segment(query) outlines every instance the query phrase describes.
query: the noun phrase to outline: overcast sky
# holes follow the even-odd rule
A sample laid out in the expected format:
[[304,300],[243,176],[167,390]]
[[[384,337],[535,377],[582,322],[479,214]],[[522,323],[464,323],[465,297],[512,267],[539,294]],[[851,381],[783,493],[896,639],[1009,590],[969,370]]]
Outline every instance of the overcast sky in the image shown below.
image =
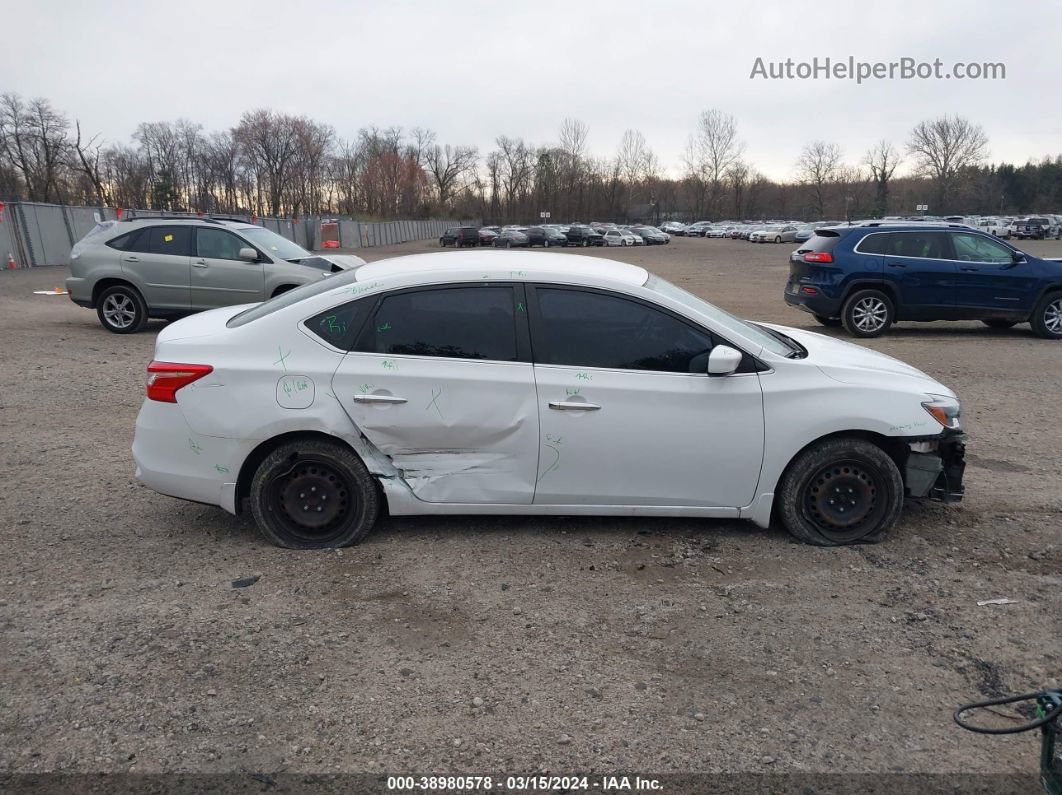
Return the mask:
[[[1058,92],[1062,38],[1062,4],[1056,0],[905,0],[875,4],[795,2],[551,2],[389,0],[385,2],[288,1],[198,2],[7,0],[0,4],[0,24],[4,29],[0,90],[49,98],[87,131],[100,132],[107,141],[127,141],[138,122],[191,118],[210,130],[232,127],[244,110],[265,106],[327,122],[344,138],[369,125],[432,128],[442,142],[475,144],[485,153],[498,135],[521,136],[535,145],[555,142],[561,121],[570,115],[588,124],[593,154],[613,155],[625,129],[640,129],[666,169],[678,174],[682,150],[701,110],[715,107],[736,117],[749,162],[773,178],[789,178],[802,145],[814,138],[837,142],[853,163],[878,138],[903,143],[912,124],[943,113],[959,113],[984,126],[994,161],[1019,162],[1062,153],[1062,107]],[[954,62],[1004,62],[1006,80],[887,80],[869,81],[749,79],[755,61],[809,60],[813,57],[870,61],[942,60],[946,72]]]

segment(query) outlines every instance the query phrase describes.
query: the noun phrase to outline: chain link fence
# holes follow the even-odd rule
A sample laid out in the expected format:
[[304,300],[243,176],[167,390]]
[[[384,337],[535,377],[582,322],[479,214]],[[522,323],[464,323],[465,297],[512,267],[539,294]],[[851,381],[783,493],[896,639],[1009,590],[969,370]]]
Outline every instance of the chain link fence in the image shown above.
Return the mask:
[[[5,205],[0,214],[0,267],[34,267],[50,265],[68,265],[71,247],[100,221],[117,219],[116,209],[23,202],[14,202]],[[222,217],[261,225],[310,250],[320,250],[326,241],[331,248],[354,249],[393,245],[407,242],[440,238],[447,227],[458,225],[479,225],[478,221],[439,220],[399,220],[383,222],[366,222],[350,219],[313,215],[296,218],[277,218],[235,214]],[[123,211],[122,219],[161,217],[204,217],[200,214],[128,209]],[[328,241],[322,240],[322,223],[326,224]]]

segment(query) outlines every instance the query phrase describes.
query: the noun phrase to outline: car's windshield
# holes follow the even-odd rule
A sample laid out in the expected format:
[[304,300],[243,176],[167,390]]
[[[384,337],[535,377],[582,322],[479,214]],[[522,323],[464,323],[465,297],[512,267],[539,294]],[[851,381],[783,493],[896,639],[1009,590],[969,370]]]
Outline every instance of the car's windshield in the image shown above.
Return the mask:
[[230,328],[238,327],[248,323],[303,300],[342,286],[349,285],[356,280],[356,269],[350,269],[295,288],[240,312],[227,321],[226,326]]
[[788,356],[799,350],[776,337],[757,325],[737,318],[716,306],[656,276],[651,275],[645,285],[648,289],[670,298],[710,318],[721,326],[754,341],[765,349],[780,356]]
[[309,252],[293,242],[263,227],[241,228],[239,233],[272,256],[289,261],[297,261],[313,255]]

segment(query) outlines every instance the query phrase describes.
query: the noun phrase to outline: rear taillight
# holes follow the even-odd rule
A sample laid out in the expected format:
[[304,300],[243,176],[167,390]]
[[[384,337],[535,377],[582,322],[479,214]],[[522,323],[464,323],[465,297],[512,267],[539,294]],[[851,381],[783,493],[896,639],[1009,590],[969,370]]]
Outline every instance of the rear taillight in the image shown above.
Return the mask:
[[148,373],[146,395],[148,399],[163,402],[176,403],[176,392],[180,389],[205,376],[213,371],[213,367],[208,365],[189,364],[152,361],[148,367]]
[[832,254],[828,252],[811,252],[804,254],[803,258],[805,262],[814,263],[832,263],[833,261]]

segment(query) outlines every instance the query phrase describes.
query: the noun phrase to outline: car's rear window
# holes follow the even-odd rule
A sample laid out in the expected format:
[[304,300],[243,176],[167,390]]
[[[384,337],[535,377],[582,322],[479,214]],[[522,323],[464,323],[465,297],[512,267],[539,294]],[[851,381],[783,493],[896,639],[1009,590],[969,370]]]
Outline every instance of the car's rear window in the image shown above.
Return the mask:
[[799,252],[803,253],[814,252],[831,252],[842,237],[838,232],[827,229],[817,229],[810,238],[801,245]]
[[356,279],[356,270],[347,270],[329,277],[297,287],[239,313],[228,320],[225,326],[232,328],[242,326],[306,299],[339,287],[352,284]]

